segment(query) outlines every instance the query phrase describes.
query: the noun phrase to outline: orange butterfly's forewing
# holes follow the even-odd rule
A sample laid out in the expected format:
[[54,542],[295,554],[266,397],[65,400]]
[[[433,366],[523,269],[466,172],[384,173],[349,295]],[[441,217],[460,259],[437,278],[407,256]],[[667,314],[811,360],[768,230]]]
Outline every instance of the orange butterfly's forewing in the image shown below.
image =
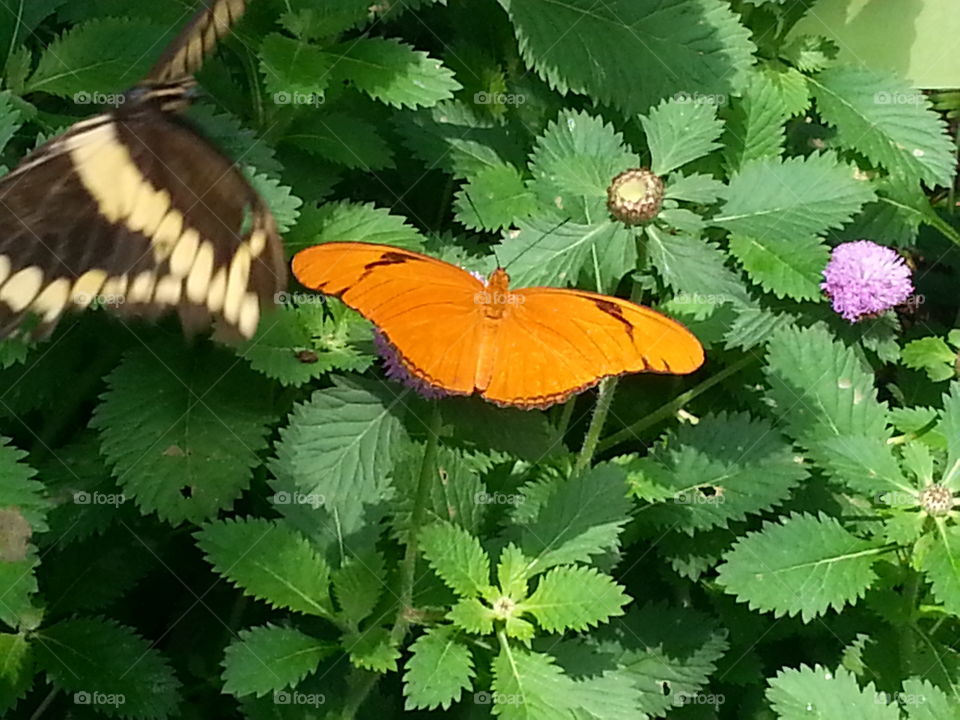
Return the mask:
[[486,286],[468,272],[428,256],[388,246],[359,243],[330,243],[303,250],[294,257],[293,272],[305,286],[338,297],[376,324],[395,347],[409,373],[452,394],[480,393],[485,399],[498,404],[526,408],[547,407],[599,382],[602,378],[632,372],[691,373],[703,363],[703,349],[696,337],[680,324],[652,310],[618,298],[583,291],[554,288],[531,288],[509,291],[507,273],[497,269]]

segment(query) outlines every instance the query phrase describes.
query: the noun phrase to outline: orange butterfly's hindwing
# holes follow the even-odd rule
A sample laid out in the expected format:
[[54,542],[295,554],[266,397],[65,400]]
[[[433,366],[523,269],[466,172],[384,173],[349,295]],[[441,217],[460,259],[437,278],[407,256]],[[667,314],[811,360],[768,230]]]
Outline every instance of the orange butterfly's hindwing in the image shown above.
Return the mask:
[[680,324],[648,308],[618,298],[577,290],[539,287],[510,291],[506,272],[499,268],[485,285],[465,270],[422,254],[384,245],[347,242],[319,245],[299,252],[293,259],[293,272],[303,285],[339,298],[377,325],[397,351],[402,366],[421,381],[452,394],[479,393],[490,402],[529,409],[548,407],[592,386],[605,377],[638,372],[682,374],[693,372],[704,362],[703,348],[695,336]]

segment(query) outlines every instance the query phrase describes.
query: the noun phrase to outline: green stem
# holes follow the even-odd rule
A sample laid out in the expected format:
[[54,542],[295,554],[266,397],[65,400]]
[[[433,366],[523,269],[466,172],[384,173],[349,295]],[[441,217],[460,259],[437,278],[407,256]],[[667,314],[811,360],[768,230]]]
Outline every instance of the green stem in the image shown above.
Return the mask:
[[418,540],[420,528],[424,520],[431,482],[434,476],[441,426],[441,415],[438,403],[434,403],[429,424],[425,450],[418,480],[412,517],[407,539],[407,546],[401,569],[400,609],[391,633],[391,640],[396,645],[401,644],[410,624],[409,614],[413,607],[413,599],[418,551]]
[[913,675],[915,662],[916,651],[914,630],[916,622],[917,602],[919,591],[919,574],[913,570],[908,570],[909,576],[904,589],[905,603],[910,614],[909,622],[901,623],[898,630],[900,651],[902,666],[907,676]]
[[576,398],[572,396],[562,407],[557,425],[558,436],[562,439],[569,427],[576,404]]
[[579,474],[588,468],[597,449],[600,434],[609,412],[618,378],[614,377],[602,381],[596,406],[580,453],[577,460],[574,472]]
[[597,449],[603,451],[636,437],[644,430],[672,416],[685,405],[712,387],[757,361],[757,357],[751,354],[710,377],[631,425],[617,432],[600,442]]

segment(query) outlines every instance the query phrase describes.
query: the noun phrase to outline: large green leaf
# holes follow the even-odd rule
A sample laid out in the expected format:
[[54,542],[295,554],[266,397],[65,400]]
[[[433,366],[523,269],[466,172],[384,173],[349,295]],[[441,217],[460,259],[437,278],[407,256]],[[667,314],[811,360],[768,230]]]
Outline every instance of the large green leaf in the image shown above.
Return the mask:
[[459,701],[463,690],[470,688],[474,673],[473,660],[469,648],[459,639],[456,630],[450,626],[437,626],[428,630],[411,645],[411,658],[407,661],[404,683],[405,706],[407,710],[442,708],[446,711],[453,702]]
[[295,685],[307,675],[315,670],[322,659],[333,652],[336,646],[316,639],[293,628],[267,624],[262,626],[240,631],[239,636],[225,649],[224,666],[224,691],[238,697],[251,694],[259,696]]

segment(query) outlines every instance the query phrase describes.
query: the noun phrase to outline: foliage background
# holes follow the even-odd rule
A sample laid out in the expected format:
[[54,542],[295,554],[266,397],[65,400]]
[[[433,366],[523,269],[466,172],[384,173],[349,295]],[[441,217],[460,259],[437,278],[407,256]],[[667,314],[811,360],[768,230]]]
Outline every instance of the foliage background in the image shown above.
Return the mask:
[[[173,320],[150,326],[91,311],[68,319],[49,343],[0,343],[0,708],[11,717],[353,718],[399,716],[539,718],[944,718],[960,716],[956,641],[960,608],[960,529],[948,502],[925,487],[960,487],[960,386],[957,382],[955,143],[927,98],[896,77],[833,61],[834,47],[812,36],[785,40],[806,3],[705,0],[488,0],[369,2],[353,0],[254,0],[246,18],[201,73],[203,93],[189,117],[252,176],[278,216],[289,252],[329,240],[364,240],[420,249],[480,271],[504,263],[516,284],[575,285],[639,299],[685,321],[708,347],[706,367],[690,378],[631,376],[544,413],[501,410],[469,398],[430,403],[383,379],[366,322],[291,287],[254,340],[238,348],[184,339]],[[193,8],[184,0],[4,0],[0,5],[0,142],[6,167],[137,81]],[[910,308],[851,326],[832,313],[818,286],[831,245],[863,237],[904,250],[914,263],[918,297]],[[667,202],[654,224],[630,230],[607,215],[604,190],[616,172],[642,164],[666,178]]]

